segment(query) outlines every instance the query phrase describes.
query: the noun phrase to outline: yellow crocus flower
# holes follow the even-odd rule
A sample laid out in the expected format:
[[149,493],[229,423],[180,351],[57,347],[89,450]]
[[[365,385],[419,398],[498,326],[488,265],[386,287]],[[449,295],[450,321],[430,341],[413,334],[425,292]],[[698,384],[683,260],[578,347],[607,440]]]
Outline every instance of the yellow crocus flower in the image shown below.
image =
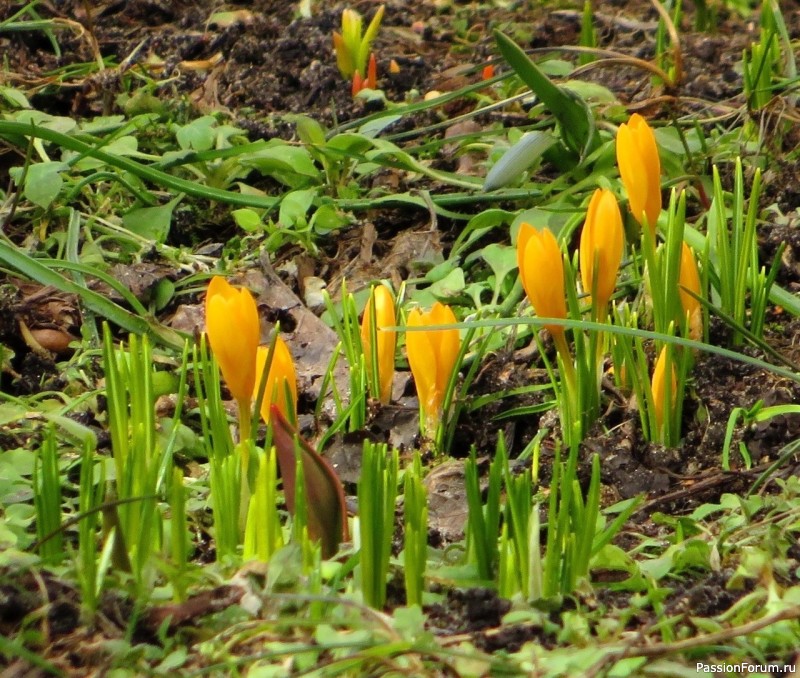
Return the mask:
[[580,269],[583,288],[593,299],[595,317],[602,319],[606,317],[608,302],[615,288],[623,251],[623,232],[621,215],[617,201],[612,192],[606,189],[597,189],[590,200],[584,225],[581,234],[579,250]]
[[[271,419],[271,405],[275,405],[280,411],[284,418],[290,421],[294,421],[297,405],[297,380],[295,366],[290,351],[282,338],[278,337],[276,341],[270,369],[267,375],[261,407],[261,414],[264,421],[269,423]],[[258,346],[256,356],[256,367],[253,394],[253,399],[257,396],[263,373],[269,353],[269,346]],[[287,384],[291,402],[287,398]]]
[[689,294],[686,289],[699,296],[701,292],[701,282],[694,254],[685,241],[682,245],[679,281],[679,294],[684,314],[688,316],[688,328],[689,338],[698,339],[702,336],[702,310],[700,301]]
[[[517,253],[519,272],[523,287],[530,302],[538,316],[565,319],[567,315],[564,281],[564,268],[562,255],[555,237],[549,228],[538,229],[527,223],[522,222],[517,239]],[[564,334],[564,327],[557,325],[545,325],[552,335]]]
[[667,385],[665,379],[665,375],[667,360],[667,350],[665,346],[661,351],[655,364],[652,377],[651,388],[653,398],[657,431],[662,429],[663,423],[665,402],[668,392],[673,407],[674,407],[677,381],[673,365],[669,371],[671,371],[669,386],[669,392],[666,391]]
[[[454,369],[460,348],[460,339],[459,330],[454,329],[427,330],[406,332],[407,354],[425,421],[426,431],[433,432],[440,421],[442,406],[446,389]],[[407,324],[409,328],[454,324],[457,319],[449,306],[436,302],[430,311],[424,312],[415,307],[408,315]]]
[[640,114],[634,113],[627,122],[619,126],[616,143],[616,153],[619,172],[628,196],[631,213],[640,224],[647,223],[654,237],[658,217],[661,210],[662,202],[660,180],[660,160],[654,134],[647,122]]
[[[366,364],[367,372],[371,383],[373,372],[372,358],[373,354],[371,329],[374,322],[376,330],[376,345],[375,350],[377,357],[378,380],[380,388],[379,398],[381,403],[388,404],[391,399],[395,360],[396,338],[396,333],[382,328],[396,326],[395,304],[391,293],[385,285],[376,285],[373,289],[364,312],[361,327],[361,338]],[[375,319],[373,322],[373,304],[375,312]]]
[[223,277],[215,276],[208,286],[205,303],[206,323],[206,330],[210,347],[220,367],[224,381],[241,410],[249,408],[255,383],[256,363],[256,353],[260,338],[260,325],[257,307],[250,290],[233,288]]

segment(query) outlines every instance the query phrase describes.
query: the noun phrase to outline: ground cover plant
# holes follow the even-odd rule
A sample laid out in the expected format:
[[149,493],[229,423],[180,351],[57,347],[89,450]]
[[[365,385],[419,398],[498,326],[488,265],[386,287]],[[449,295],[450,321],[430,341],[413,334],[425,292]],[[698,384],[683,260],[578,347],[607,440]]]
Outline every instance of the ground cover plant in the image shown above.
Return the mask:
[[785,675],[795,671],[800,644],[800,532],[799,159],[797,50],[800,8],[793,2],[436,3],[250,3],[224,8],[205,2],[50,3],[11,2],[0,17],[4,61],[0,83],[0,191],[0,656],[10,675],[540,675]]

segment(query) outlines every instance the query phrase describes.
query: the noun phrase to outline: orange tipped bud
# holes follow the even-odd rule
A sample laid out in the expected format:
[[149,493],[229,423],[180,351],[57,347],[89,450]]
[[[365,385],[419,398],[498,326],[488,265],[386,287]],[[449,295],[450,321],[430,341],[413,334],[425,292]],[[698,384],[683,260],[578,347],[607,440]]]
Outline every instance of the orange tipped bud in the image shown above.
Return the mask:
[[375,352],[377,357],[378,380],[380,387],[379,397],[382,404],[388,404],[391,399],[392,385],[394,372],[396,341],[396,332],[382,329],[396,325],[396,320],[394,300],[390,291],[383,285],[377,285],[373,289],[364,312],[361,328],[361,337],[368,375],[371,383],[373,378],[373,359],[372,328],[374,324],[376,332]]
[[256,361],[256,352],[260,338],[260,325],[257,307],[252,294],[246,289],[235,289],[221,276],[215,276],[209,284],[205,301],[206,331],[211,349],[219,365],[225,382],[236,401],[247,407],[251,401],[255,381]]
[[591,294],[597,317],[604,318],[607,310],[607,305],[616,285],[617,276],[623,253],[623,234],[621,214],[615,196],[608,189],[597,189],[591,198],[580,240],[579,255],[581,276],[584,292]]
[[[441,419],[441,410],[447,385],[455,368],[460,346],[459,330],[454,329],[411,331],[406,333],[406,342],[408,358],[416,386],[421,408],[425,418],[425,429],[432,433]],[[416,308],[412,309],[408,316],[407,324],[409,328],[454,324],[457,319],[449,306],[436,302],[430,312],[423,312]]]
[[633,114],[627,123],[620,125],[617,136],[616,147],[617,162],[621,178],[628,195],[630,210],[635,219],[642,225],[646,222],[654,236],[662,203],[660,181],[660,159],[654,133],[644,118],[638,114]]
[[[565,295],[563,257],[555,237],[549,228],[538,229],[524,222],[520,227],[517,242],[517,250],[519,273],[527,296],[536,313],[541,317],[566,318],[567,314]],[[552,334],[564,334],[564,327],[557,325],[545,325]]]

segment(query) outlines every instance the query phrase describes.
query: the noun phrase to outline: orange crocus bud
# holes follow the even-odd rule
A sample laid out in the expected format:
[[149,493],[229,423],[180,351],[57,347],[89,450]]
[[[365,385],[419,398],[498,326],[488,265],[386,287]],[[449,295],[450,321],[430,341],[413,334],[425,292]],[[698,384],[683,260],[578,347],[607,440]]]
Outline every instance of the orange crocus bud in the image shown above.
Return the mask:
[[352,97],[354,97],[363,89],[365,85],[362,77],[357,70],[353,74],[351,90]]
[[[424,428],[429,432],[433,432],[441,419],[441,410],[447,385],[454,370],[460,347],[459,331],[454,328],[450,329],[411,331],[406,333],[406,342],[408,358],[416,386],[421,408],[425,419]],[[412,309],[408,316],[407,323],[408,328],[455,324],[456,318],[449,306],[436,302],[429,312],[423,312],[416,308]]]
[[[538,229],[526,223],[522,223],[517,238],[517,253],[519,272],[523,287],[529,300],[537,315],[541,317],[566,318],[567,312],[565,295],[563,258],[555,237],[549,228]],[[552,335],[564,334],[564,327],[557,325],[545,325]]]
[[702,336],[702,315],[701,302],[690,294],[686,290],[700,296],[701,292],[701,282],[694,254],[685,241],[682,245],[679,281],[679,293],[683,312],[688,318],[688,328],[689,338],[698,339]]
[[631,212],[636,220],[641,224],[647,224],[655,236],[656,223],[661,210],[662,203],[660,181],[660,161],[655,137],[652,130],[644,118],[638,114],[633,114],[627,122],[619,126],[616,143],[616,153],[619,172],[627,193]]
[[[271,363],[266,379],[263,398],[260,411],[265,422],[269,423],[271,419],[271,408],[273,404],[279,409],[283,417],[291,421],[295,419],[297,404],[297,380],[295,366],[290,351],[282,338],[277,337]],[[255,379],[253,398],[257,397],[263,373],[269,354],[269,346],[259,346],[257,350]]]
[[255,382],[256,352],[260,338],[260,325],[257,307],[252,294],[246,289],[235,289],[221,276],[215,276],[208,286],[205,303],[206,323],[206,331],[211,349],[220,367],[225,383],[240,407],[249,407]]
[[364,84],[365,87],[373,90],[377,89],[377,62],[374,53],[371,53],[369,57],[366,80]]
[[584,292],[591,294],[595,310],[595,316],[601,319],[605,318],[608,302],[614,290],[623,252],[623,232],[621,215],[617,201],[612,192],[606,189],[597,189],[590,200],[580,240],[579,255],[581,276]]
[[379,402],[386,404],[390,403],[395,362],[396,332],[382,329],[396,325],[395,304],[391,293],[385,285],[376,285],[373,289],[364,312],[361,327],[361,338],[366,364],[367,371],[371,384],[373,377],[373,369],[372,326],[376,331],[376,339],[375,352],[377,356],[378,380],[380,387]]
[[674,369],[674,366],[670,365],[670,372],[669,391],[667,391],[667,384],[665,380],[665,374],[667,362],[667,349],[666,345],[661,351],[655,364],[653,371],[651,386],[652,391],[657,429],[658,431],[662,430],[665,404],[668,392],[672,404],[674,406],[677,387],[677,381]]

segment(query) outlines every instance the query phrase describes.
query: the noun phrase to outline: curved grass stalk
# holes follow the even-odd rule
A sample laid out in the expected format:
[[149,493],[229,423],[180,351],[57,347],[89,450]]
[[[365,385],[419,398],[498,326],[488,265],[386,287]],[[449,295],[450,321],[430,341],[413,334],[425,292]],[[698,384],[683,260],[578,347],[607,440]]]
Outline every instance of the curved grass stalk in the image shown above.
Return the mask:
[[[58,290],[76,295],[92,311],[131,333],[151,335],[163,344],[178,349],[183,347],[183,339],[180,334],[158,322],[147,314],[143,317],[133,314],[99,293],[81,286],[58,273],[46,263],[29,255],[9,242],[0,240],[0,261],[23,275],[44,285],[50,285]],[[75,268],[74,264],[59,261],[57,266],[65,268]]]
[[[530,317],[528,318],[511,318],[492,320],[465,321],[451,325],[431,325],[425,329],[430,330],[449,329],[453,328],[468,330],[475,328],[501,328],[513,325],[521,325],[542,328],[548,325],[558,325],[564,327],[651,340],[666,344],[671,344],[698,351],[714,354],[768,371],[800,384],[800,373],[735,351],[703,342],[646,330],[623,327],[590,321],[580,321],[558,318]],[[400,331],[416,331],[412,328],[397,327],[385,329]]]
[[13,143],[15,137],[25,137],[32,136],[58,145],[86,156],[95,158],[113,167],[129,172],[138,177],[178,192],[182,192],[194,197],[217,201],[229,204],[271,210],[279,203],[281,199],[254,195],[248,195],[204,186],[195,182],[176,177],[125,157],[105,152],[73,136],[66,135],[43,127],[20,122],[0,121],[0,137],[10,138]]

